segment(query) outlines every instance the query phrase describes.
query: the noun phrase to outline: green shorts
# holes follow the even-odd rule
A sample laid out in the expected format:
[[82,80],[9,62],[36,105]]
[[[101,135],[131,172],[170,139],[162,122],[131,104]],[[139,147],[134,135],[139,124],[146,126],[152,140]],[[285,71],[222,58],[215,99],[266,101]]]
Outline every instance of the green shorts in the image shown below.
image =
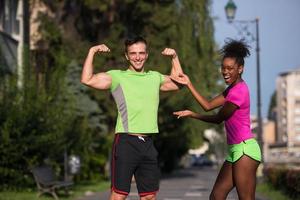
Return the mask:
[[233,163],[240,159],[243,155],[246,155],[255,160],[261,162],[261,151],[259,146],[257,142],[254,138],[250,138],[252,139],[245,140],[238,144],[235,144],[229,145],[228,150],[228,156],[226,157],[226,161]]

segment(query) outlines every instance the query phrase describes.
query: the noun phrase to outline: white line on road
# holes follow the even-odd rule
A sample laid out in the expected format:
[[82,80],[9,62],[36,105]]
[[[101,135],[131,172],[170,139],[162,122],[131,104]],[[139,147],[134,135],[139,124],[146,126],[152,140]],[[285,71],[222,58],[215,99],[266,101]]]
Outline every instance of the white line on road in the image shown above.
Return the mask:
[[202,189],[203,187],[203,185],[194,185],[189,188],[191,189]]
[[198,197],[202,196],[202,193],[198,192],[189,192],[185,193],[185,196],[192,197]]

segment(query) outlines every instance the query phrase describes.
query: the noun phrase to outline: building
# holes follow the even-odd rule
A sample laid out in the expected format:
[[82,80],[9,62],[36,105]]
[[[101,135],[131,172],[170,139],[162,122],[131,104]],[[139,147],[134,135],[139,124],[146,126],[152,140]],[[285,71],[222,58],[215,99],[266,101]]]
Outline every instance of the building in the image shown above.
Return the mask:
[[267,143],[267,149],[265,152],[266,161],[273,163],[287,163],[291,166],[295,166],[299,165],[300,161],[300,68],[279,74],[276,80],[276,109],[274,109],[274,116],[275,124],[268,124],[268,134],[264,133],[265,135],[264,139]]
[[263,124],[263,143],[264,141],[263,149],[263,153],[264,153],[263,157],[264,162],[269,162],[272,157],[270,157],[270,147],[271,147],[276,144],[276,125],[275,121],[271,120],[265,120],[265,122]]
[[277,100],[277,133],[276,138],[277,142],[282,143],[286,143],[287,146],[290,147],[300,146],[300,67],[298,69],[280,74],[276,80]]
[[29,14],[28,1],[24,0],[0,0],[0,70],[1,78],[7,74],[17,74],[17,83],[19,87],[23,86],[24,77],[23,73],[24,61],[24,49],[29,42]]

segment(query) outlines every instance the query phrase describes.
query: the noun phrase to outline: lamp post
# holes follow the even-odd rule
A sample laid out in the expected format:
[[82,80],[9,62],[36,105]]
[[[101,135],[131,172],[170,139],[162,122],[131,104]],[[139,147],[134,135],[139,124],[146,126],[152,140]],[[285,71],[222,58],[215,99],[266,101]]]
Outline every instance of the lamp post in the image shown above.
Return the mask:
[[[246,36],[252,35],[250,36],[252,36],[251,40],[256,42],[256,65],[257,85],[257,125],[258,123],[257,130],[257,139],[262,151],[263,151],[263,136],[262,138],[263,131],[262,127],[261,106],[261,102],[260,81],[260,56],[259,35],[259,18],[255,18],[254,20],[234,20],[237,7],[233,1],[234,0],[229,0],[225,7],[226,16],[229,23],[235,23],[239,24],[243,26],[240,30],[238,30],[241,35],[246,34]],[[251,34],[252,33],[248,31],[248,25],[255,23],[255,35]]]

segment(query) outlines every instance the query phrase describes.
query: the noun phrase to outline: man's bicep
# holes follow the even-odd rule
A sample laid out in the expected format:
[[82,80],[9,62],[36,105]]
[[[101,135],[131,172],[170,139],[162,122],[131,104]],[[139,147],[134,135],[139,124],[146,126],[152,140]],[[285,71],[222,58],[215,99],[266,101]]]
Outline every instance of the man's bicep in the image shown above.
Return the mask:
[[173,82],[169,76],[165,75],[164,74],[164,79],[162,83],[161,82],[160,90],[163,91],[170,91],[179,89],[179,87]]
[[112,77],[107,73],[103,72],[101,73],[100,73],[93,75],[92,79],[90,80],[88,84],[89,86],[94,88],[96,89],[100,89],[104,90],[105,89],[109,89],[111,87],[112,81]]

